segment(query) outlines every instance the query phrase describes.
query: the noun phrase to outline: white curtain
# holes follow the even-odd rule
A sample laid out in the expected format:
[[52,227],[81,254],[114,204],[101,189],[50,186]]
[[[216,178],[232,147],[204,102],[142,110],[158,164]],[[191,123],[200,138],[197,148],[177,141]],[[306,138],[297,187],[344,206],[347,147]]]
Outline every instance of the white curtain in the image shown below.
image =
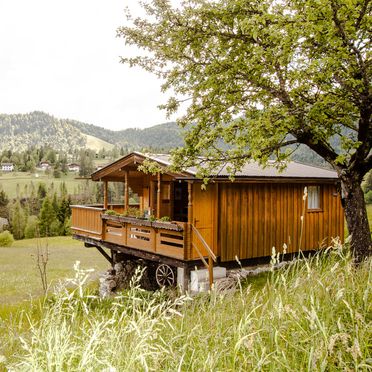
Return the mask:
[[308,209],[320,209],[320,186],[308,186]]

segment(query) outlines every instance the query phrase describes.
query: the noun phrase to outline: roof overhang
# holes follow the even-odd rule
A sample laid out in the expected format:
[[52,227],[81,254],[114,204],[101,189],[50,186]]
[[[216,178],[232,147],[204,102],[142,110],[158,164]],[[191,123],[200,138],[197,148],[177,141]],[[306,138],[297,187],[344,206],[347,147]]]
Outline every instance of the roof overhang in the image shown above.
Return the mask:
[[149,156],[137,152],[133,152],[119,159],[92,173],[91,178],[94,181],[98,181],[107,179],[112,180],[116,179],[120,180],[124,178],[126,171],[138,172],[138,166],[142,165],[145,160],[153,161],[157,163],[162,170],[162,174],[163,173],[175,178],[186,177],[192,177],[192,174],[187,172],[179,173],[174,173],[168,170],[170,163],[165,162],[155,158],[157,157]]

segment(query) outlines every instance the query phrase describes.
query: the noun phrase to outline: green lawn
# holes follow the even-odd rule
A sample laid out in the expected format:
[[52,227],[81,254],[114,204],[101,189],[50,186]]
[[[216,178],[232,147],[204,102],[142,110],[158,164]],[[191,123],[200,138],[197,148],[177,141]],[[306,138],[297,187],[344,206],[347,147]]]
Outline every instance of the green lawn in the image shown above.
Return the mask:
[[69,173],[68,175],[64,175],[60,178],[55,178],[51,175],[45,175],[44,172],[29,173],[25,172],[16,172],[12,173],[2,173],[0,176],[0,188],[6,193],[9,198],[15,198],[17,195],[17,185],[19,185],[18,189],[21,196],[25,194],[25,184],[30,189],[31,180],[37,189],[39,183],[45,183],[48,188],[53,182],[55,190],[59,190],[60,184],[64,181],[66,186],[69,194],[73,194],[77,191],[79,183],[85,182],[82,180],[75,179],[78,175],[74,173]]
[[[37,268],[35,258],[37,250],[37,239],[15,241],[12,247],[0,247],[0,306],[19,303],[42,295],[42,289],[41,280]],[[55,237],[53,238],[44,238],[40,239],[41,246],[48,244],[50,254],[47,266],[48,281],[52,287],[60,280],[74,275],[73,266],[76,261],[79,260],[82,268],[92,268],[96,270],[93,276],[97,277],[99,272],[105,271],[110,265],[95,248],[85,248],[81,242],[74,240],[70,237]]]
[[368,204],[367,206],[367,210],[368,218],[369,222],[370,230],[372,230],[372,204]]

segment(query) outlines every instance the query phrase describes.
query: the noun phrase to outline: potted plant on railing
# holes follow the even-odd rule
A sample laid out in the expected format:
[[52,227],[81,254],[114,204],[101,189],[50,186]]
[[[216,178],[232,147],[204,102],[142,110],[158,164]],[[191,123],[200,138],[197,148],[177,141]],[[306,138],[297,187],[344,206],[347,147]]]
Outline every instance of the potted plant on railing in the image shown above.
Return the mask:
[[181,231],[184,229],[176,223],[171,221],[170,217],[166,216],[164,216],[159,219],[154,220],[154,222],[152,222],[152,226],[156,228],[160,228],[177,231]]

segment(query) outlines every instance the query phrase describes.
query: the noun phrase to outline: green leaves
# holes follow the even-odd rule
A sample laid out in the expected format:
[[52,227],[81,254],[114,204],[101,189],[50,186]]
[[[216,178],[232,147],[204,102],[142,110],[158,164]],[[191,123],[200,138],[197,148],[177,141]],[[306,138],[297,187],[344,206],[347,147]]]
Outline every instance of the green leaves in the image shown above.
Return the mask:
[[[370,32],[371,26],[371,3],[360,0],[305,0],[274,2],[270,0],[228,0],[224,1],[188,0],[177,10],[167,1],[155,0],[145,6],[148,16],[120,28],[117,33],[127,43],[145,50],[146,54],[122,60],[127,63],[140,66],[165,79],[163,90],[171,89],[175,96],[162,106],[170,114],[178,110],[180,100],[189,99],[188,111],[179,121],[188,131],[185,138],[186,147],[173,152],[176,166],[200,164],[202,157],[203,169],[199,171],[205,176],[205,162],[209,162],[211,171],[227,161],[232,164],[232,172],[250,157],[264,163],[271,157],[281,161],[289,156],[285,146],[295,140],[307,145],[333,165],[356,167],[355,157],[365,163],[372,145],[371,122],[371,109],[372,105]],[[341,150],[334,148],[334,136],[344,136],[345,130],[363,133],[362,144],[355,147],[355,136],[344,142]]]

